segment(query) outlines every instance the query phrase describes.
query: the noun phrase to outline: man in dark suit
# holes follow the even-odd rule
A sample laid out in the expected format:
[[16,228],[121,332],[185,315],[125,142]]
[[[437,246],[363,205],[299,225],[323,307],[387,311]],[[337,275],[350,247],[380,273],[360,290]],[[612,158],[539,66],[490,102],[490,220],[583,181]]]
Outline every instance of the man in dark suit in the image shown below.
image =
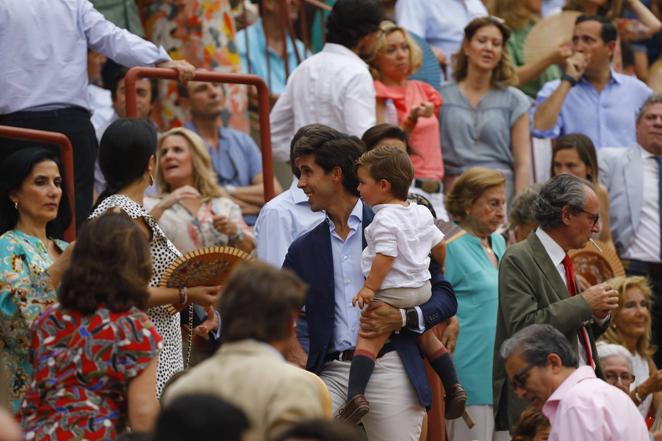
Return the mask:
[[568,250],[584,248],[593,233],[599,232],[599,201],[591,183],[570,175],[563,174],[549,180],[543,187],[535,202],[535,212],[539,227],[528,239],[509,248],[499,267],[499,303],[494,365],[494,404],[497,430],[509,430],[527,404],[517,397],[506,377],[504,361],[498,353],[503,342],[519,330],[533,323],[548,324],[552,325],[565,335],[579,358],[579,366],[591,365],[600,376],[594,341],[608,326],[609,312],[618,306],[618,293],[605,283],[593,286],[579,293],[571,262],[567,254]]
[[312,230],[296,240],[289,249],[283,265],[299,275],[310,287],[305,306],[305,318],[298,322],[299,340],[307,350],[307,354],[298,346],[299,362],[321,376],[328,386],[336,410],[345,402],[350,365],[358,333],[368,336],[390,331],[395,332],[379,354],[366,394],[370,404],[370,413],[361,420],[370,439],[389,441],[418,440],[425,407],[431,406],[431,395],[416,339],[420,333],[455,314],[457,305],[451,286],[443,280],[438,264],[431,263],[432,297],[427,303],[418,307],[402,310],[374,301],[362,312],[350,303],[364,282],[360,261],[365,242],[362,231],[373,219],[373,213],[358,197],[355,163],[365,148],[358,138],[343,135],[314,145],[296,145],[293,157],[300,172],[299,186],[307,194],[312,211],[325,211],[326,219]]

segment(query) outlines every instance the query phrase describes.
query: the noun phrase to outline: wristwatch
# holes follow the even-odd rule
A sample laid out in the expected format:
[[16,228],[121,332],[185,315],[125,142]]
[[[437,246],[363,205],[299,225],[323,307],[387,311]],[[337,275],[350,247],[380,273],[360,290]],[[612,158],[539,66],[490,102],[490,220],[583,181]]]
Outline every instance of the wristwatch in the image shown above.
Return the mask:
[[419,320],[418,311],[414,308],[408,308],[405,310],[406,320],[406,327],[411,330],[418,330],[419,328]]
[[578,80],[568,74],[564,74],[561,79],[561,81],[567,81],[573,88],[578,82]]

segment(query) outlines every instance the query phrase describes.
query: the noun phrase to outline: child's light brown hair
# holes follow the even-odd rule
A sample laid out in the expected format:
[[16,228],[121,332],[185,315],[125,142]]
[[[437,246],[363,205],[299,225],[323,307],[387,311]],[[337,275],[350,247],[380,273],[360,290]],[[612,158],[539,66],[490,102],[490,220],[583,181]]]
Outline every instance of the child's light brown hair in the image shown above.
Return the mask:
[[365,167],[375,181],[385,180],[391,184],[391,192],[394,197],[404,201],[408,200],[407,199],[409,188],[414,178],[414,169],[408,154],[398,147],[390,146],[380,146],[361,155],[356,164],[357,168],[361,166]]

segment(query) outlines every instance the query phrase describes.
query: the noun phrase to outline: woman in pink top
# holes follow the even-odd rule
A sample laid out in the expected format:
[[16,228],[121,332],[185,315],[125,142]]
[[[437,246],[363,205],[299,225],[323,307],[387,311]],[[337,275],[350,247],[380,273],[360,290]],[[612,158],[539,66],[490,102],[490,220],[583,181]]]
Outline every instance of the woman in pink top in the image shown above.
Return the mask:
[[439,218],[448,219],[443,204],[443,191],[442,182],[444,174],[438,116],[442,101],[441,95],[430,85],[420,81],[406,79],[420,67],[422,59],[421,50],[411,38],[405,29],[385,20],[380,26],[381,32],[369,61],[375,82],[377,122],[398,125],[409,135],[410,156],[415,170],[415,178],[411,191],[421,194],[430,200]]

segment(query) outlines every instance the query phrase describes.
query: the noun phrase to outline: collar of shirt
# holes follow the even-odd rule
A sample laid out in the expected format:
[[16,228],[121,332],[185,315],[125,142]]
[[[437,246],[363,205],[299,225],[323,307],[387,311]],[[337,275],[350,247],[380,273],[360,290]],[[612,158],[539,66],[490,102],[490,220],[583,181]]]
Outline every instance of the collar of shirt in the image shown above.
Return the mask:
[[595,372],[591,366],[583,366],[578,368],[563,381],[563,382],[546,401],[543,407],[543,412],[547,417],[552,425],[554,424],[554,419],[559,403],[572,388],[578,383],[587,379],[597,379]]
[[325,44],[322,50],[323,52],[334,53],[343,55],[354,58],[362,63],[367,68],[368,66],[366,62],[354,52],[346,47],[342,45],[334,43],[325,43]]
[[652,158],[657,158],[657,156],[644,149],[641,145],[637,144],[637,146],[640,150],[642,159],[645,160]]
[[[256,43],[255,48],[263,48],[268,45],[265,38],[265,34],[262,22],[259,18],[255,23],[248,28],[250,31],[249,38],[256,38]],[[287,52],[289,56],[295,56],[294,47],[292,43],[292,39],[286,36]],[[276,57],[281,58],[280,54],[279,54],[272,48],[268,46],[268,50],[270,54]],[[303,58],[305,57],[305,54],[298,54]],[[243,36],[239,36],[239,38],[243,38]],[[252,46],[251,49],[255,49]]]
[[[363,207],[362,199],[358,198],[356,203],[352,211],[349,216],[348,221],[348,225],[350,229],[350,236],[354,234],[354,232],[360,228],[362,223]],[[334,222],[326,214],[326,221],[329,226],[329,229],[332,236],[339,237],[336,233],[336,228]]]
[[[566,254],[562,247],[541,228],[536,228],[536,234],[550,258],[554,266],[558,268],[561,264]],[[565,281],[565,276],[563,273],[563,277]]]
[[[610,78],[607,84],[614,84],[612,83],[621,84],[622,80],[616,75],[615,74],[616,72],[612,69],[614,68],[610,67]],[[580,82],[586,83],[587,85],[591,84],[589,80],[583,75],[584,76],[580,77]]]
[[283,355],[273,346],[267,343],[252,339],[249,339],[249,340],[259,344],[266,350],[271,353],[277,358],[284,361],[285,359]]

